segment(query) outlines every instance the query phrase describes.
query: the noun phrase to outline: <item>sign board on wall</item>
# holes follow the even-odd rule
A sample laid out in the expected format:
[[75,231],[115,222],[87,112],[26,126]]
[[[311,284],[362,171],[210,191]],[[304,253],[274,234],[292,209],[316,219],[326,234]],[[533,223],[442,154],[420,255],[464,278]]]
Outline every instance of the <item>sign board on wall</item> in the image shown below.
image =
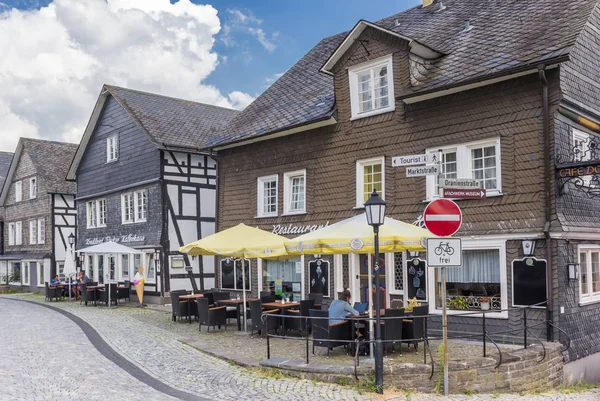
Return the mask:
[[460,238],[427,238],[427,265],[434,267],[460,267],[462,264],[462,246]]
[[406,177],[414,177],[432,175],[436,175],[440,173],[440,169],[438,165],[425,165],[427,166],[407,167],[406,170]]
[[93,238],[89,238],[85,240],[85,246],[97,245],[106,242],[125,243],[142,242],[145,240],[145,236],[141,235],[131,234],[127,234],[129,235],[113,236],[99,237]]
[[447,188],[443,188],[443,198],[468,199],[482,199],[486,198],[486,189],[463,189]]
[[513,306],[528,306],[543,303],[540,307],[544,307],[548,297],[547,286],[547,278],[546,274],[547,264],[546,260],[538,259],[532,257],[528,257],[520,260],[513,260],[512,265],[512,285],[513,297],[512,295]]
[[407,166],[423,164],[436,163],[438,162],[438,155],[434,153],[429,153],[425,154],[404,156],[392,157],[392,167]]
[[439,187],[442,188],[467,189],[479,189],[483,188],[483,184],[482,180],[472,179],[465,179],[453,178],[439,177]]
[[416,298],[421,301],[427,301],[427,267],[426,262],[418,258],[407,261],[407,294],[409,299]]

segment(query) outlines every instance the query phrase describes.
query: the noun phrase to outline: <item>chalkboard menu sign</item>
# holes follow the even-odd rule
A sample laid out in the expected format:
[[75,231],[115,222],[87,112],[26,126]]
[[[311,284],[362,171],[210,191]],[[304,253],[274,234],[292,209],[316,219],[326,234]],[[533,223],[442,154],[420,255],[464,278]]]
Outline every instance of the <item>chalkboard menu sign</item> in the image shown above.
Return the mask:
[[[513,306],[527,306],[536,304],[547,301],[547,289],[546,272],[547,264],[546,260],[540,260],[530,257],[519,260],[513,260],[512,265],[512,276]],[[539,306],[544,307],[545,303]]]
[[416,297],[417,300],[423,301],[427,301],[427,288],[426,284],[427,272],[426,262],[416,257],[415,259],[409,260],[407,266],[407,276],[408,298],[411,299]]

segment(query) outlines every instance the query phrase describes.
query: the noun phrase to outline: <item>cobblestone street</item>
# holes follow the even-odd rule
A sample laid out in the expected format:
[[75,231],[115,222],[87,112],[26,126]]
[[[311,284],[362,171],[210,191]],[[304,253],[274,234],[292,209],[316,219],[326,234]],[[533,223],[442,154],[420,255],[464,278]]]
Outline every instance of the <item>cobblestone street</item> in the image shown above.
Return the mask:
[[[361,400],[382,399],[371,393],[360,393],[351,387],[319,382],[271,377],[238,367],[204,354],[182,343],[198,325],[171,324],[167,313],[145,309],[122,307],[111,309],[80,306],[78,302],[58,302],[51,304],[80,318],[91,326],[115,352],[165,386],[182,391],[197,399],[226,400],[263,400],[276,399],[303,400],[326,399]],[[147,385],[101,355],[74,322],[56,311],[29,303],[0,298],[0,313],[6,322],[0,328],[4,346],[0,348],[0,400],[63,400],[67,399],[156,400],[169,400],[174,398]],[[570,394],[563,392],[540,395],[452,395],[449,400],[528,400],[536,401],[583,400],[588,401],[600,400],[600,391],[596,389]],[[426,394],[393,394],[386,392],[385,400],[446,400],[441,396]],[[35,294],[15,297],[43,303],[43,297]]]

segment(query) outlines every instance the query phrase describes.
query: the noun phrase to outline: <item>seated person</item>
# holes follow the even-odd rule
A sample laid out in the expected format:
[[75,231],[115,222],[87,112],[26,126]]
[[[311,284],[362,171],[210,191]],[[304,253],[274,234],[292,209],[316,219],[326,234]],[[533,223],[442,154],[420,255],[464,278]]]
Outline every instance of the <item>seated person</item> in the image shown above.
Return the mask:
[[50,285],[56,285],[60,284],[59,275],[55,275],[53,279],[50,281]]
[[334,301],[330,304],[329,311],[329,324],[334,324],[339,322],[343,320],[346,316],[350,314],[357,317],[360,313],[353,308],[350,303],[351,295],[348,289],[345,289],[340,296],[340,299]]
[[83,270],[81,272],[80,270],[79,276],[77,280],[80,284],[88,284],[88,283],[90,280],[88,276],[87,276]]

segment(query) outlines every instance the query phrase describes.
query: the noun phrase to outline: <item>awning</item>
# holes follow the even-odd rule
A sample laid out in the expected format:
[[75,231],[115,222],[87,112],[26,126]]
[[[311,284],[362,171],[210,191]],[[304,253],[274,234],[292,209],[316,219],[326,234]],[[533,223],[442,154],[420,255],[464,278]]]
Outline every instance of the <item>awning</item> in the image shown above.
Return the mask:
[[43,253],[26,253],[24,254],[6,254],[0,255],[0,260],[23,260],[23,259],[27,260],[40,259],[49,258],[51,254]]
[[113,242],[107,242],[89,247],[76,250],[76,253],[97,254],[142,254],[143,252],[133,248],[129,247]]

